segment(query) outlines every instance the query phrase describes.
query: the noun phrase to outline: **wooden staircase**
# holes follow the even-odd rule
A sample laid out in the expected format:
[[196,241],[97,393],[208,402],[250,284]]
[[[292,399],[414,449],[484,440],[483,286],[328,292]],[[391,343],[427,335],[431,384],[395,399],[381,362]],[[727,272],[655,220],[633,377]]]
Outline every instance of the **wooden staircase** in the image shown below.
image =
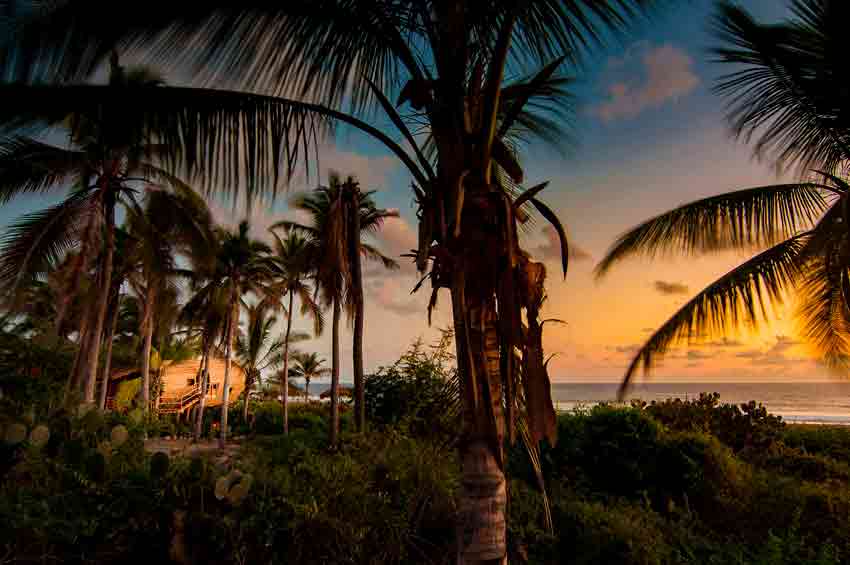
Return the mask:
[[160,400],[159,409],[159,413],[163,414],[176,413],[180,413],[192,407],[200,399],[201,391],[199,385],[195,385],[176,392],[172,392],[167,396],[163,396]]

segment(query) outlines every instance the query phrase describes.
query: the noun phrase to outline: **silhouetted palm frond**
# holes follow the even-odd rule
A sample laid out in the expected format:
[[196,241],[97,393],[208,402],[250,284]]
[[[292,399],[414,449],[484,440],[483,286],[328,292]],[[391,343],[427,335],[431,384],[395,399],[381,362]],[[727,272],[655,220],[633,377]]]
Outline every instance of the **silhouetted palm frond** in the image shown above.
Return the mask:
[[736,328],[742,323],[754,326],[766,316],[768,304],[776,304],[781,301],[783,292],[790,290],[799,277],[802,265],[801,254],[810,235],[806,232],[776,245],[750,259],[716,280],[681,307],[672,317],[653,333],[636,354],[625,375],[620,391],[622,397],[636,372],[642,367],[645,372],[652,368],[657,358],[663,356],[670,346],[706,334],[722,334]]
[[715,24],[717,34],[724,46],[714,50],[721,62],[744,66],[724,76],[715,89],[729,101],[729,118],[737,134],[747,140],[755,139],[754,149],[757,155],[768,155],[788,164],[797,164],[801,169],[820,168],[830,171],[850,159],[850,116],[846,109],[846,93],[850,86],[844,37],[844,23],[850,15],[850,5],[843,1],[795,0],[791,4],[794,18],[785,23],[773,25],[759,23],[742,7],[727,1],[722,2]]
[[614,264],[634,255],[643,255],[651,258],[661,254],[680,254],[687,255],[731,249],[752,249],[771,244],[796,234],[799,230],[811,227],[826,208],[822,185],[806,183],[798,183],[752,188],[705,198],[680,207],[651,219],[619,237],[596,268],[597,277],[604,276]]

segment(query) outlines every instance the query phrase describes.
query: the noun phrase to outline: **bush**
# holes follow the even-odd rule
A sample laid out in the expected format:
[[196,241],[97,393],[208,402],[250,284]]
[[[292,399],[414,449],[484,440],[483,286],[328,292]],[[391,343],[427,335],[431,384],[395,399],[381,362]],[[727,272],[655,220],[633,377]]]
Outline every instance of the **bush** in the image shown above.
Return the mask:
[[698,399],[691,400],[671,399],[660,401],[654,401],[648,405],[641,401],[634,402],[633,407],[644,410],[654,418],[672,430],[681,431],[697,431],[711,434],[735,451],[741,451],[748,448],[761,449],[768,447],[781,438],[785,427],[780,417],[769,414],[764,406],[753,401],[741,405],[721,404],[719,393],[701,393]]
[[445,331],[442,338],[428,353],[421,341],[417,342],[391,366],[382,368],[365,378],[365,406],[367,422],[380,428],[397,427],[416,437],[438,437],[448,442],[457,437],[459,427],[459,411],[457,382],[454,370],[448,365],[451,334]]

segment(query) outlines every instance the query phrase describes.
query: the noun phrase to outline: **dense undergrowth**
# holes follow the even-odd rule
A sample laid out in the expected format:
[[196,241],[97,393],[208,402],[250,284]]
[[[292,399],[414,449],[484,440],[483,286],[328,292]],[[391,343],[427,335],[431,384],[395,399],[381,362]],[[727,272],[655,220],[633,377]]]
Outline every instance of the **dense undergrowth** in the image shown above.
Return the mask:
[[[32,390],[24,404],[4,397],[0,508],[0,561],[22,563],[109,563],[178,561],[188,563],[453,563],[455,495],[459,479],[452,427],[436,407],[445,402],[441,373],[433,368],[423,372],[415,355],[369,380],[368,400],[372,431],[362,436],[344,432],[341,449],[329,452],[323,405],[293,407],[290,436],[280,436],[280,406],[275,402],[253,405],[251,423],[235,422],[247,436],[239,456],[223,462],[212,456],[189,459],[144,453],[142,434],[173,433],[176,422],[147,423],[136,414],[73,414],[32,404]],[[508,451],[510,548],[512,563],[643,564],[829,564],[850,562],[850,429],[786,425],[754,404],[739,407],[722,405],[714,395],[689,402],[673,401],[627,407],[603,406],[560,416],[558,445],[542,447],[541,460],[554,529],[544,527],[544,501],[525,450],[517,445]]]

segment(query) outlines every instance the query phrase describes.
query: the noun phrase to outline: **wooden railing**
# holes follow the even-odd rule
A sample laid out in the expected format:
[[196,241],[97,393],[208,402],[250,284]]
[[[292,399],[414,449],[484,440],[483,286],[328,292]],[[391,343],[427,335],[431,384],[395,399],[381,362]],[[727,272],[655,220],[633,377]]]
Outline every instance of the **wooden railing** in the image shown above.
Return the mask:
[[159,413],[179,413],[188,408],[198,401],[201,392],[199,385],[195,385],[181,394],[172,396],[165,396],[161,398],[159,408]]

